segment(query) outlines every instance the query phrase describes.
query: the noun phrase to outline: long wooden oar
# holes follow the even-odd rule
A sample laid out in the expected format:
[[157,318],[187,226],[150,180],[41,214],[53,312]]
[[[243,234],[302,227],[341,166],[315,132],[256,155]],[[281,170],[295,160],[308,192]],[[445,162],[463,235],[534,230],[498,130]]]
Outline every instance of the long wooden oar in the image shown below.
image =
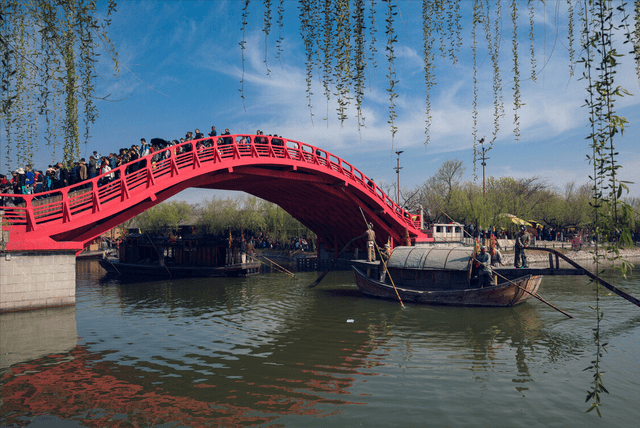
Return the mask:
[[[379,248],[374,240],[374,244],[377,250],[380,257],[386,272],[389,277],[390,281],[402,307],[402,308],[406,308],[405,307],[400,296],[398,291],[394,283],[391,275],[387,267],[387,265],[383,258]],[[363,211],[361,207],[359,206],[360,211],[363,217],[366,226],[369,227],[369,223],[368,223]]]
[[296,279],[301,279],[297,277],[292,273],[286,269],[274,262],[268,258],[262,255],[258,256],[261,257],[262,257],[271,263],[276,266],[284,272],[289,274],[291,276]]
[[[507,278],[499,273],[495,271],[493,271],[496,275],[507,281],[518,288],[534,297],[544,303],[561,313],[570,318],[574,318],[574,317],[562,310],[558,308],[552,304],[541,297],[541,296],[534,292],[532,292],[523,287]],[[487,265],[474,258],[475,261],[486,266]]]
[[118,274],[118,275],[122,275],[121,274],[115,265],[108,257],[104,257],[111,264]]
[[[527,293],[546,304],[556,310],[568,317],[573,319],[573,316],[558,308],[549,302],[544,299],[539,295],[537,293],[533,293],[529,291],[512,281],[497,272],[494,271],[497,276],[499,276],[507,281]],[[473,237],[463,228],[462,230],[473,239]],[[449,218],[453,222],[454,220],[444,212],[442,213]],[[474,260],[486,266],[486,264],[482,263],[474,257]]]
[[377,244],[374,243],[376,247],[377,250],[386,272],[389,277],[391,283],[402,307],[402,308],[406,308],[405,307],[400,296],[398,291],[394,283],[391,275],[389,271],[386,263],[383,258],[380,250]]
[[324,278],[335,266],[337,263],[339,258],[350,245],[352,242],[362,237],[361,235],[350,240],[343,248],[334,259],[333,261],[327,270],[322,273],[313,283],[308,286],[308,288],[312,288],[317,286]]
[[636,306],[640,306],[640,300],[630,295],[611,284],[602,279],[597,275],[592,273],[575,262],[567,257],[563,254],[554,249],[550,249],[542,247],[525,247],[531,250],[546,251],[554,254],[558,257],[562,259],[575,268],[584,270],[585,274],[592,279],[598,281],[608,289],[626,300],[636,305]]
[[[269,265],[266,263],[260,260],[256,257],[247,254],[248,257],[260,263],[265,266],[273,267],[273,265]],[[282,271],[279,269],[277,269],[278,271],[286,274],[289,276],[295,277],[295,276],[287,271]]]

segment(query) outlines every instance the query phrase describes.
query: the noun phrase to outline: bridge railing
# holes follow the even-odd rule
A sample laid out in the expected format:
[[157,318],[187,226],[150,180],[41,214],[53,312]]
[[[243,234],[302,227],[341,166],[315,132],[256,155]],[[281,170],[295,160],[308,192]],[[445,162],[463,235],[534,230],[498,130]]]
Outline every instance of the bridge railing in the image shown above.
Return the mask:
[[260,136],[249,134],[235,134],[193,140],[172,146],[168,146],[146,156],[79,183],[41,193],[24,195],[16,194],[0,194],[0,210],[4,210],[4,221],[15,226],[25,226],[27,232],[32,231],[48,223],[62,222],[67,223],[78,217],[94,214],[143,192],[158,183],[181,175],[181,171],[197,169],[242,158],[261,158],[288,159],[310,165],[325,167],[353,182],[358,183],[362,189],[388,208],[399,221],[411,229],[416,227],[410,215],[387,195],[369,178],[351,164],[323,149],[304,143],[276,136]]

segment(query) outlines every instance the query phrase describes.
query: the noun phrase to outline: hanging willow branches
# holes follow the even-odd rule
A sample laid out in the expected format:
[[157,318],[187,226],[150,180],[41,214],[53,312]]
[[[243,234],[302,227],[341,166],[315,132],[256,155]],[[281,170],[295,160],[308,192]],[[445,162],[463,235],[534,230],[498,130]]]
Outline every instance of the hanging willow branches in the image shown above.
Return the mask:
[[397,36],[395,35],[394,18],[397,13],[395,9],[396,6],[392,0],[385,0],[387,4],[387,8],[386,29],[385,33],[387,37],[387,43],[386,47],[388,67],[388,72],[387,77],[389,82],[389,86],[387,89],[389,96],[389,118],[388,122],[390,125],[392,140],[397,131],[397,127],[395,124],[395,120],[397,116],[395,108],[395,99],[397,98],[397,94],[395,88],[398,82],[396,79],[395,57],[395,49],[394,44],[397,43]]
[[[80,142],[90,139],[90,126],[98,116],[94,101],[95,61],[99,45],[116,59],[106,33],[116,1],[110,0],[104,23],[96,20],[96,2],[92,0],[35,0],[31,1],[1,0],[2,4],[1,39],[2,58],[2,122],[7,162],[28,161],[42,144],[50,145],[54,158],[62,146],[66,163],[78,156]],[[399,114],[398,105],[404,102],[399,96],[408,50],[403,39],[410,39],[417,34],[395,15],[400,8],[412,7],[412,3],[393,0],[300,0],[293,2],[266,0],[256,1],[245,0],[237,3],[242,16],[241,37],[242,66],[241,95],[244,102],[244,62],[246,45],[245,32],[258,27],[264,36],[264,60],[267,75],[271,71],[267,63],[273,22],[278,28],[275,57],[281,60],[284,37],[283,26],[292,27],[285,8],[296,7],[306,69],[306,99],[313,122],[314,77],[318,77],[327,105],[327,124],[331,99],[335,101],[337,118],[341,123],[354,116],[359,129],[366,126],[364,111],[367,94],[378,87],[376,69],[383,60],[387,63],[386,80],[379,83],[387,93],[388,114],[387,119],[392,138],[398,133]],[[543,0],[423,0],[421,15],[423,88],[414,88],[424,93],[425,144],[429,143],[433,125],[433,95],[442,74],[447,74],[447,67],[470,67],[469,79],[473,80],[473,97],[468,97],[470,105],[471,137],[475,148],[479,130],[486,126],[479,111],[481,94],[490,91],[493,99],[493,123],[490,143],[495,142],[504,120],[512,120],[514,137],[519,139],[521,108],[526,102],[521,87],[521,74],[533,84],[549,58],[540,59],[540,44],[536,39],[539,22],[547,22],[545,15],[549,9]],[[564,18],[570,78],[573,71],[576,20],[594,20],[585,10],[592,1],[556,0],[556,13]],[[635,22],[629,27],[616,26],[612,32],[626,33],[637,71],[640,76],[640,2],[632,2],[633,6],[607,1],[603,4],[607,11],[630,9]],[[504,119],[503,82],[512,79],[513,119]],[[520,46],[519,40],[527,33],[529,41],[528,46]],[[511,41],[510,48],[502,49],[500,44],[505,38]],[[487,85],[484,70],[490,70],[491,83]],[[581,32],[579,46],[585,46],[585,34]],[[260,25],[254,25],[250,17],[260,17]],[[520,31],[519,24],[528,20],[529,26]],[[41,120],[27,120],[35,113]],[[250,15],[251,7],[261,11]]]
[[[454,67],[458,65],[465,48],[462,35],[465,27],[470,27],[471,43],[465,54],[473,62],[472,135],[474,146],[478,138],[479,116],[479,97],[485,85],[482,70],[486,63],[491,65],[493,105],[493,125],[489,142],[491,147],[498,137],[505,111],[503,92],[504,57],[508,54],[511,65],[508,71],[512,79],[513,113],[512,117],[514,138],[520,139],[521,108],[526,104],[521,87],[521,74],[528,74],[528,81],[535,83],[539,72],[539,43],[536,39],[536,26],[539,21],[546,22],[547,5],[543,0],[522,2],[518,0],[475,0],[471,3],[463,0],[422,0],[422,23],[425,107],[425,145],[429,144],[432,124],[432,97],[441,63],[437,68],[435,50],[439,50],[439,61]],[[388,96],[388,121],[392,139],[398,131],[398,88],[403,82],[396,70],[398,35],[397,8],[404,5],[392,0],[298,0],[300,32],[305,50],[307,97],[309,110],[313,121],[313,78],[317,73],[327,105],[326,121],[328,125],[330,100],[335,99],[337,119],[342,123],[348,119],[350,106],[355,103],[358,129],[366,125],[363,110],[366,96],[364,88],[377,86],[375,70],[383,47],[387,64],[386,89]],[[567,26],[566,30],[569,78],[573,75],[575,60],[575,21],[585,16],[583,3],[572,0],[557,0],[555,13],[563,16]],[[633,46],[633,53],[640,78],[640,27],[637,21],[640,14],[640,6],[635,2],[635,26],[627,31]],[[528,49],[519,44],[521,15],[528,21]],[[271,0],[261,0],[264,7],[264,20],[265,44],[271,17]],[[378,32],[376,16],[381,13],[385,16],[383,41],[377,39]],[[246,25],[245,21],[250,0],[243,0],[243,30]],[[501,41],[507,37],[511,42],[511,49],[501,51]],[[278,22],[281,26],[285,3],[279,2]],[[509,32],[502,27],[507,18],[512,22]],[[508,13],[503,10],[503,4],[508,5]],[[277,45],[281,46],[282,39],[279,35]],[[547,52],[543,50],[545,64]],[[609,10],[614,7],[608,2]],[[545,41],[547,32],[544,28]]]
[[[580,61],[584,66],[583,79],[588,83],[586,105],[589,113],[591,129],[588,139],[591,145],[592,154],[587,156],[593,168],[592,185],[592,205],[595,221],[595,234],[598,238],[593,260],[598,271],[600,261],[606,258],[620,260],[619,244],[632,245],[631,233],[625,222],[632,214],[632,207],[620,200],[624,191],[628,189],[625,182],[618,179],[620,165],[616,155],[614,137],[623,133],[627,119],[615,113],[615,103],[619,98],[630,94],[625,89],[615,84],[616,70],[620,64],[618,59],[621,55],[617,51],[613,39],[615,28],[625,27],[628,17],[623,8],[611,9],[611,3],[607,0],[594,0],[589,3],[585,2],[583,25],[583,56]],[[596,326],[594,330],[595,356],[590,366],[585,369],[593,372],[593,382],[585,400],[591,404],[587,412],[595,410],[600,417],[601,393],[609,393],[604,386],[601,359],[607,348],[600,335],[600,326],[603,315],[600,308],[599,284],[596,284]],[[621,269],[624,276],[629,264],[622,259]],[[631,33],[626,32],[627,39],[632,38]],[[604,245],[604,252],[599,248]]]
[[511,15],[513,28],[512,39],[513,69],[513,78],[514,82],[513,86],[514,110],[514,129],[513,131],[516,139],[520,139],[520,124],[519,109],[521,108],[522,104],[520,88],[520,80],[518,48],[518,29],[517,25],[518,19],[518,5],[516,0],[513,0],[511,4]]
[[356,104],[358,130],[364,125],[364,119],[362,109],[365,93],[365,68],[366,64],[365,49],[365,11],[364,0],[354,0],[354,9],[352,19],[354,22],[353,30],[354,34],[354,45],[353,66],[355,70],[352,83],[354,88]]
[[481,0],[474,0],[473,7],[473,23],[471,32],[472,34],[472,48],[473,82],[472,120],[473,153],[473,168],[474,180],[477,179],[477,161],[479,158],[479,152],[477,147],[478,143],[478,62],[478,44],[477,39],[478,25],[480,21]]
[[633,45],[633,49],[631,53],[634,55],[635,62],[636,66],[636,72],[639,79],[640,79],[640,2],[636,1],[635,6],[634,14],[635,28],[632,34]]
[[[244,0],[242,11],[242,24],[241,29],[242,35],[242,39],[239,43],[241,48],[242,76],[240,81],[241,85],[240,91],[243,107],[246,110],[244,92],[245,63],[246,39],[245,41],[246,29],[248,24],[249,8],[250,0]],[[265,35],[266,40],[267,35]]]
[[434,35],[436,30],[432,17],[434,16],[433,9],[435,3],[428,0],[423,0],[422,12],[423,26],[423,53],[425,72],[425,145],[429,143],[430,139],[430,131],[432,118],[431,111],[431,95],[432,89],[436,82],[435,76],[432,71],[435,61],[433,49],[435,41]]
[[0,47],[2,51],[2,67],[0,71],[2,86],[1,116],[5,141],[5,168],[10,169],[14,162],[21,165],[33,163],[34,153],[41,149],[39,124],[44,124],[43,140],[54,160],[59,156],[58,150],[62,149],[63,162],[69,165],[79,158],[81,141],[87,143],[90,136],[90,127],[96,120],[98,113],[94,103],[95,95],[94,82],[97,76],[95,68],[99,47],[113,59],[117,72],[117,61],[116,54],[106,32],[116,5],[114,0],[109,1],[105,18],[102,22],[96,18],[97,10],[96,2],[87,0],[68,0],[63,2],[51,0],[20,1],[16,0],[2,0],[0,10]]

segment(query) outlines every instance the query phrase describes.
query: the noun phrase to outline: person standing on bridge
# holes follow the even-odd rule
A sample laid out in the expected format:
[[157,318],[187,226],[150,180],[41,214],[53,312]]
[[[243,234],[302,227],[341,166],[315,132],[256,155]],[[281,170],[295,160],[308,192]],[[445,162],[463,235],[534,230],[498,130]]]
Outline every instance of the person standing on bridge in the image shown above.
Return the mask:
[[144,157],[150,154],[150,147],[149,143],[147,143],[145,138],[141,138],[140,143],[140,157]]
[[523,225],[520,230],[515,236],[515,251],[514,264],[515,268],[528,268],[527,259],[524,250],[526,246],[530,245],[530,234],[526,231],[526,227]]
[[362,237],[366,237],[367,253],[368,262],[372,262],[376,260],[375,249],[375,233],[373,230],[373,223],[368,223],[368,229]]
[[[229,145],[233,144],[233,138],[231,137],[223,137],[224,146],[225,145]],[[225,130],[223,134],[222,135],[224,136],[231,135],[229,129],[227,128],[225,128]]]
[[57,163],[58,177],[58,181],[56,187],[57,188],[62,188],[67,186],[71,183],[69,181],[70,177],[69,172],[65,166],[60,162]]
[[254,141],[255,144],[266,144],[268,143],[267,138],[266,138],[261,130],[257,130],[256,133],[257,136]]

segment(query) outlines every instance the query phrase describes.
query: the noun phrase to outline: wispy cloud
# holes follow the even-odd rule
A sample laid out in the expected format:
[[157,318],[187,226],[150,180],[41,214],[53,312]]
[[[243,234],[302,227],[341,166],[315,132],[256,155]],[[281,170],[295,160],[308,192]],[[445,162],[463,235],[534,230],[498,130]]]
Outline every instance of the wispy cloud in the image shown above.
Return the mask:
[[[117,25],[123,30],[143,20],[144,27],[117,38],[122,63],[135,64],[135,70],[145,82],[170,95],[176,113],[170,122],[155,125],[183,129],[197,123],[203,128],[215,118],[228,124],[233,131],[252,132],[257,128],[320,146],[337,154],[365,157],[372,153],[392,153],[389,119],[389,99],[384,52],[380,52],[378,70],[368,70],[363,111],[366,126],[358,128],[354,102],[347,109],[348,121],[340,124],[336,112],[338,107],[332,86],[331,100],[326,101],[316,66],[309,109],[303,49],[297,29],[287,25],[282,58],[276,59],[275,32],[269,38],[268,61],[265,65],[265,37],[255,9],[245,35],[244,70],[241,61],[240,7],[234,2],[176,3],[171,2],[123,3],[128,19]],[[501,43],[501,69],[504,109],[490,165],[505,175],[524,174],[547,176],[558,182],[574,175],[578,178],[588,170],[583,161],[588,144],[584,140],[588,118],[584,108],[585,82],[569,75],[565,36],[557,32],[566,18],[551,7],[537,4],[547,15],[536,18],[536,38],[537,82],[530,81],[527,9],[521,8],[519,26],[522,36],[520,44],[522,107],[519,112],[521,139],[516,141],[513,131],[513,82],[510,44]],[[459,55],[459,62],[455,67],[437,57],[436,85],[431,95],[431,140],[425,149],[425,93],[419,15],[404,13],[400,44],[397,48],[396,70],[399,81],[395,125],[399,127],[392,146],[432,156],[426,162],[433,163],[434,159],[463,158],[471,171],[473,78],[468,37]],[[478,80],[478,137],[491,137],[494,119],[492,66],[485,47],[480,48]],[[539,142],[557,141],[581,159],[574,168],[574,160],[567,160],[567,167],[551,166],[545,169],[540,162],[528,162],[524,168],[514,166],[513,150],[534,153]],[[115,94],[133,94],[137,97],[147,97],[144,85],[130,76],[124,76],[107,87]],[[638,81],[630,58],[623,58],[624,62],[616,76],[620,85],[640,93]],[[639,96],[620,98],[616,107],[630,113],[629,133],[637,135]],[[209,98],[180,94],[195,87],[208,88]],[[140,112],[140,121],[154,125],[156,112]],[[240,99],[240,79],[244,81],[244,108]],[[639,166],[627,157],[624,170]],[[629,146],[626,135],[620,145],[623,150]],[[150,15],[146,21],[138,18],[142,13]],[[177,122],[186,116],[188,123]],[[406,163],[417,159],[407,156]],[[390,156],[384,156],[384,162],[390,162]],[[487,42],[479,38],[481,47]]]

